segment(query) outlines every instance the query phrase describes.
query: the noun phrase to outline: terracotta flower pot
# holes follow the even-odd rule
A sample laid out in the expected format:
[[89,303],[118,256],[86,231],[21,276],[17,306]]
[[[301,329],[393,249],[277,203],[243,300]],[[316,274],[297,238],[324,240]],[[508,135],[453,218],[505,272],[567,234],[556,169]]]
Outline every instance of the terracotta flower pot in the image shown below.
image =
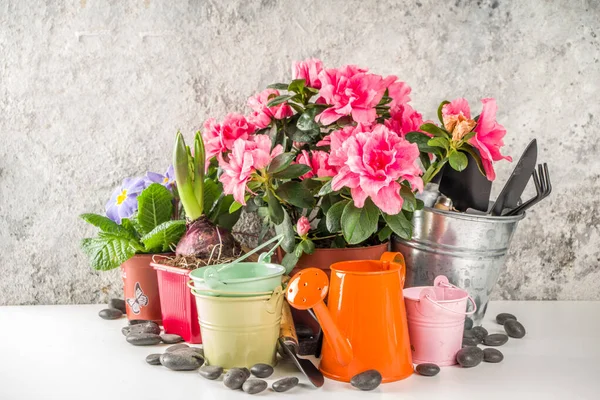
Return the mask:
[[127,319],[132,320],[140,319],[143,320],[150,320],[160,324],[162,323],[161,308],[156,271],[149,265],[152,261],[152,254],[138,254],[129,259],[121,265],[121,270],[124,287],[124,296],[126,303]]

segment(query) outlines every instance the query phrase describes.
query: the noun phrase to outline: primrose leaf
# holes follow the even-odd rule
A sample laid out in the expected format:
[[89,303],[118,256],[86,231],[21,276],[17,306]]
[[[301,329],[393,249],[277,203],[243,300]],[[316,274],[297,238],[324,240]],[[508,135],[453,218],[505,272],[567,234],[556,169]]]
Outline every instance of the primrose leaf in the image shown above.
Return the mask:
[[157,226],[171,219],[173,204],[172,205],[173,196],[169,190],[160,184],[154,183],[144,189],[137,199],[138,203],[138,209],[137,220],[142,230],[141,234],[146,234],[150,232]]
[[[128,238],[133,238],[134,236],[130,230],[125,226],[120,225],[108,218],[104,216],[97,214],[90,213],[80,214],[80,218],[94,226],[98,228],[103,232],[111,233]],[[129,226],[130,221],[126,222],[123,219],[122,224]]]
[[82,240],[81,247],[84,252],[90,259],[92,267],[97,270],[107,271],[116,268],[133,256],[136,252],[136,248],[137,242],[111,233],[101,232],[97,238],[87,238]]

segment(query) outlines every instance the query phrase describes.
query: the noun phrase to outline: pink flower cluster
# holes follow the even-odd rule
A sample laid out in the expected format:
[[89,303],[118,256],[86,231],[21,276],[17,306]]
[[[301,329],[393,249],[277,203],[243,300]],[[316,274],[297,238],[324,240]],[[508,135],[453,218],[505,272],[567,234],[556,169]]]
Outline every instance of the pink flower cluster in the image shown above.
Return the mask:
[[[503,139],[506,133],[505,128],[496,121],[496,115],[497,107],[495,99],[491,98],[485,98],[482,100],[483,108],[481,113],[474,128],[469,124],[471,117],[470,107],[467,100],[463,98],[458,98],[447,104],[441,109],[445,127],[450,130],[472,130],[477,133],[468,142],[479,151],[484,169],[488,180],[493,181],[496,177],[495,171],[493,167],[493,162],[505,159],[512,162],[512,157],[502,155],[500,149],[504,144]],[[462,124],[466,127],[462,129],[460,124]]]
[[329,164],[329,154],[324,151],[314,151],[309,152],[303,149],[296,159],[296,163],[306,165],[312,168],[310,171],[300,177],[301,180],[314,177],[330,177],[335,176],[336,172]]
[[219,178],[223,185],[224,192],[227,194],[233,194],[235,200],[239,203],[245,205],[246,203],[245,199],[246,185],[256,171],[263,169],[269,165],[273,158],[282,153],[283,149],[281,145],[277,145],[271,151],[271,139],[266,135],[254,135],[250,140],[238,139],[234,141],[232,150],[226,161],[222,153],[218,154],[219,164],[224,172]]
[[258,129],[266,128],[271,123],[272,119],[280,120],[292,116],[293,112],[291,108],[286,102],[275,106],[269,107],[267,105],[272,99],[280,95],[280,92],[274,89],[267,89],[249,98],[247,104],[254,112],[249,117],[250,121],[255,124]]
[[419,156],[419,151],[417,146],[408,142],[400,135],[381,124],[370,126],[360,124],[354,128],[350,126],[334,132],[330,135],[331,153],[328,163],[338,170],[332,181],[332,189],[337,191],[345,187],[349,187],[356,207],[362,208],[368,196],[383,212],[392,215],[398,214],[402,210],[403,200],[400,194],[400,182],[405,180],[411,184],[412,188],[421,191],[424,183],[420,177],[421,171],[416,162]]

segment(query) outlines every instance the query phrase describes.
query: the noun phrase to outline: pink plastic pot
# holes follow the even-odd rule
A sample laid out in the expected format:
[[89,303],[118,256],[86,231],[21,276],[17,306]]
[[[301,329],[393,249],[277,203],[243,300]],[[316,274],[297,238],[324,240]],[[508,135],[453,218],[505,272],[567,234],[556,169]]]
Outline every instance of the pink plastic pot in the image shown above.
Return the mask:
[[186,269],[164,265],[159,263],[160,259],[156,258],[151,265],[156,271],[157,275],[163,326],[166,333],[170,333],[180,335],[186,342],[196,344],[202,343],[196,303],[195,299],[187,285],[190,271]]
[[[473,314],[476,310],[476,304],[466,291],[449,284],[448,279],[444,276],[437,276],[434,282],[434,286],[407,288],[403,290],[406,308],[409,333],[413,359],[414,364],[429,363],[434,363],[440,366],[447,366],[456,364],[456,353],[462,348],[462,344],[465,316]],[[466,312],[468,299],[473,304],[473,310]]]

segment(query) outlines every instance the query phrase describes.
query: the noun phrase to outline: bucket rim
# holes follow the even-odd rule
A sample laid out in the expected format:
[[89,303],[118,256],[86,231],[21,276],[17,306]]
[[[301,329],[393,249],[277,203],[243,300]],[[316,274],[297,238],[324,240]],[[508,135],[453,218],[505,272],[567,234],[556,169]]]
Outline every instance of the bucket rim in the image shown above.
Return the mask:
[[[258,264],[271,266],[276,267],[277,271],[272,272],[272,273],[260,276],[248,278],[241,278],[225,279],[220,282],[228,284],[240,284],[250,282],[254,282],[267,279],[271,279],[279,276],[283,276],[286,270],[282,265],[271,263],[247,262],[241,262],[237,264]],[[217,267],[224,264],[220,264],[216,265],[213,265],[197,268],[193,270],[189,273],[190,278],[194,280],[200,280],[204,281],[204,277],[194,276],[193,273],[200,270],[210,267]]]
[[[216,301],[225,302],[242,302],[257,301],[261,301],[265,300],[267,301],[273,297],[273,292],[267,295],[256,296],[238,297],[232,297],[216,296],[204,295],[197,293],[197,290],[191,288],[191,292],[194,297]],[[283,291],[282,291],[280,295],[283,295]]]
[[[414,286],[416,287],[404,288],[403,291],[403,295],[404,299],[412,300],[413,301],[420,302],[420,297],[412,298],[414,297],[408,296],[407,297],[406,291],[410,289],[420,289],[419,294],[422,289],[429,288],[435,288],[435,286]],[[465,293],[465,296],[461,298],[457,299],[449,300],[440,300],[436,299],[435,302],[443,304],[455,303],[456,302],[462,301],[466,299],[468,299],[469,295],[467,291],[465,289],[459,288],[455,288]]]
[[511,216],[499,216],[485,215],[469,214],[462,212],[458,212],[446,210],[437,209],[430,207],[423,207],[423,209],[415,212],[415,214],[424,212],[425,211],[435,214],[439,214],[448,217],[458,219],[474,221],[482,221],[500,223],[512,223],[517,222],[525,218],[526,214],[525,212],[517,215]]

